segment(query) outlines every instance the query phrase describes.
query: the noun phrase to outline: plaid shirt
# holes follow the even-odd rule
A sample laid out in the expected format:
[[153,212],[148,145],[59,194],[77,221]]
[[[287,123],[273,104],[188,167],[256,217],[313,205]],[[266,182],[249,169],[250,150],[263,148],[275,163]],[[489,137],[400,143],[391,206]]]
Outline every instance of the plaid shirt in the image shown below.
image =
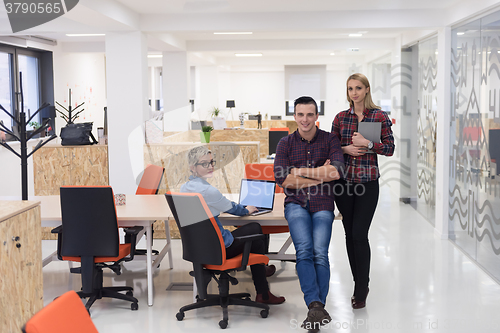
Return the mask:
[[[274,166],[275,179],[278,185],[282,185],[292,168],[299,168],[303,167],[312,168],[323,166],[327,159],[330,159],[330,164],[336,167],[341,175],[344,165],[343,156],[339,140],[336,136],[330,133],[317,129],[314,138],[310,141],[303,139],[300,135],[298,130],[280,140],[276,149],[276,155]],[[301,189],[283,189],[286,195],[285,204],[293,202],[305,207],[309,201],[309,211],[312,213],[325,210],[334,211],[334,181],[315,186]]]
[[[371,153],[367,153],[361,156],[355,157],[344,153],[344,157],[346,168],[345,173],[340,177],[350,182],[363,183],[375,180],[380,177],[377,158],[377,154],[392,156],[395,148],[391,127],[392,123],[387,114],[381,110],[372,110],[364,109],[362,122],[381,122],[381,143],[373,143],[372,151],[376,154]],[[332,125],[332,132],[337,136],[340,141],[342,146],[347,146],[352,144],[352,139],[353,133],[357,131],[358,123],[358,118],[353,109],[343,111],[336,115]]]

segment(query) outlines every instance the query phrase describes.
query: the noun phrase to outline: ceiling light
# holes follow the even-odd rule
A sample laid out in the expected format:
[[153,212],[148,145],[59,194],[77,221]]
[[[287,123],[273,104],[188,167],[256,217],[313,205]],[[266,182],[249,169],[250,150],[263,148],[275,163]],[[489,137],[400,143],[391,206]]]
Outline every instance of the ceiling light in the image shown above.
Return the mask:
[[354,34],[349,34],[349,37],[360,37],[363,35],[359,33],[352,33]]
[[332,53],[329,54],[332,56],[334,56],[336,54],[332,52]]
[[252,32],[215,32],[212,34],[217,35],[250,35],[254,33]]
[[457,35],[460,36],[465,34],[465,32],[457,32]]
[[163,55],[161,54],[150,54],[146,57],[151,58],[162,58]]
[[245,53],[247,54],[242,53],[239,53],[235,54],[235,56],[240,57],[261,57],[262,55],[262,53]]
[[66,36],[73,37],[81,37],[98,36],[105,36],[105,34],[66,34]]

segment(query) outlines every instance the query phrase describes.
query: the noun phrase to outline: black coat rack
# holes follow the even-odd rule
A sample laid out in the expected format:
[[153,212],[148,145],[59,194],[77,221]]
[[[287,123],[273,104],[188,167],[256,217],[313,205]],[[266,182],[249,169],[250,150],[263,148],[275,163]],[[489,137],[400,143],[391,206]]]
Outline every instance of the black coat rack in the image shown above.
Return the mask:
[[23,86],[22,81],[22,73],[20,73],[20,95],[21,108],[19,114],[19,119],[17,119],[0,104],[0,109],[4,111],[9,116],[10,116],[19,128],[19,137],[4,125],[0,123],[0,130],[10,135],[20,142],[20,154],[13,149],[10,145],[5,142],[0,142],[1,145],[21,159],[22,194],[22,200],[28,200],[28,158],[32,156],[35,152],[50,141],[56,138],[58,136],[54,134],[43,142],[41,140],[28,155],[27,148],[27,141],[43,131],[46,131],[49,126],[50,118],[44,120],[41,126],[32,132],[31,135],[27,136],[26,131],[26,125],[43,109],[51,105],[48,103],[43,103],[41,107],[26,121],[26,114],[24,110]]
[[[68,108],[66,108],[58,102],[56,100],[56,103],[68,113],[67,115],[62,112],[56,108],[56,111],[60,113],[61,117],[65,120],[67,124],[73,124],[75,119],[76,120],[79,116],[78,115],[86,109],[82,109],[77,112],[76,113],[77,109],[81,107],[85,102],[83,102],[77,106],[73,109],[72,110],[71,101],[71,89],[69,89],[69,103]],[[75,114],[74,115],[71,113],[76,112]]]

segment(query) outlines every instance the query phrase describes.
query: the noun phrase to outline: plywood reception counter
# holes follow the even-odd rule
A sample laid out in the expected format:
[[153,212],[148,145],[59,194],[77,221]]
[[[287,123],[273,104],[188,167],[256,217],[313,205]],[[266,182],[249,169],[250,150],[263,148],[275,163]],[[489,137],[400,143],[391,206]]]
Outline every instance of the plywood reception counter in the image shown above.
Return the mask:
[[27,320],[43,307],[43,286],[41,240],[40,203],[35,201],[0,201],[0,311],[0,332],[21,332],[21,328]]

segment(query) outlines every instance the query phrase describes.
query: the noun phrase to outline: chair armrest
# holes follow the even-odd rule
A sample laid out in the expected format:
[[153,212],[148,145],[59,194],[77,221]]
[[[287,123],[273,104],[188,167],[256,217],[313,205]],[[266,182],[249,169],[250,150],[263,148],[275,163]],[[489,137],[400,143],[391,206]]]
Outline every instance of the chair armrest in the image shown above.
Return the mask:
[[233,238],[236,239],[241,240],[247,242],[249,242],[255,240],[261,239],[265,239],[265,235],[263,234],[251,234],[253,235],[238,236]]
[[135,227],[123,228],[123,229],[125,233],[125,242],[131,244],[131,248],[130,257],[125,261],[129,261],[133,259],[135,254],[137,236],[140,231],[143,230],[143,226],[133,226]]
[[237,239],[245,242],[243,254],[242,258],[241,267],[236,270],[240,271],[246,270],[246,268],[248,264],[251,246],[252,241],[265,238],[265,235],[261,234],[251,234],[253,235],[248,235],[235,237],[235,239]]
[[52,229],[51,232],[52,233],[62,233],[63,226],[61,225],[57,227]]
[[63,232],[62,234],[63,228],[63,226],[61,225],[57,227],[52,229],[51,232],[51,233],[56,234],[58,234],[57,243],[57,256],[59,260],[63,260],[62,257],[61,252],[62,244]]

